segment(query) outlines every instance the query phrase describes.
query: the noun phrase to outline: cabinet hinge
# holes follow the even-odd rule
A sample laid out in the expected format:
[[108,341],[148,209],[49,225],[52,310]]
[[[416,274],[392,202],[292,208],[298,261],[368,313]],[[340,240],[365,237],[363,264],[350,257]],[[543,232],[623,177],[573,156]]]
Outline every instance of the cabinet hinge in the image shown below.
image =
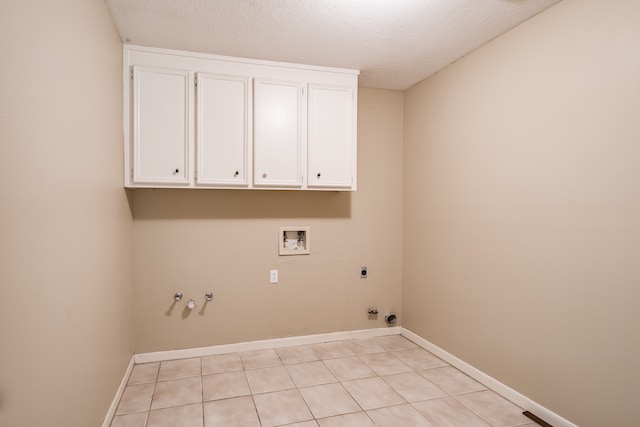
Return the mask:
[[197,76],[195,76],[194,79],[194,84],[196,88],[198,83],[197,80]]
[[197,171],[194,171],[194,180],[197,180]]
[[130,71],[130,79],[133,80],[134,78],[134,73],[132,68]]

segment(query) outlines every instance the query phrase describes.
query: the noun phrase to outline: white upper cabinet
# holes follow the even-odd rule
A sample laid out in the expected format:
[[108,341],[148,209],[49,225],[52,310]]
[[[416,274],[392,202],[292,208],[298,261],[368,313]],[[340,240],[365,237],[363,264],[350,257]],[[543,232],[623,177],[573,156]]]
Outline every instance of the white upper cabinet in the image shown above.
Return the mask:
[[262,61],[124,45],[124,70],[125,186],[132,188],[216,188],[356,191],[357,186],[357,85],[358,71],[296,64]]
[[188,161],[189,157],[190,119],[190,99],[189,72],[183,70],[133,66],[133,163],[130,175],[134,184],[177,185],[189,185]]
[[247,166],[249,155],[251,129],[249,124],[249,120],[251,108],[250,103],[250,79],[242,77],[204,73],[197,73],[197,118],[196,153],[197,163],[196,185],[201,186],[231,186],[244,187],[248,186]]
[[351,87],[310,84],[308,91],[308,122],[307,126],[308,142],[308,187],[326,187],[340,189],[350,189],[355,183],[355,172],[356,146],[351,142],[355,140],[354,91]]
[[255,79],[255,94],[254,125],[255,134],[254,157],[254,185],[258,186],[279,187],[302,187],[301,161],[302,137],[301,127],[303,87],[301,83]]

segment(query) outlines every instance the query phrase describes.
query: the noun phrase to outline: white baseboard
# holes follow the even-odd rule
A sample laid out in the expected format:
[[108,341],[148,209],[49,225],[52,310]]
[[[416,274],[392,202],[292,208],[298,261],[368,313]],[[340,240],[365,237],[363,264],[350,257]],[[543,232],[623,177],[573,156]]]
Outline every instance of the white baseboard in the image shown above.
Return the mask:
[[230,344],[186,349],[155,352],[136,354],[134,357],[136,364],[162,361],[185,358],[199,357],[240,352],[266,349],[315,344],[325,342],[352,339],[361,339],[389,335],[397,335],[401,333],[401,327],[391,327],[387,328],[382,328],[353,331],[348,331],[273,339]]
[[530,412],[555,427],[577,427],[576,425],[532,400],[458,358],[407,329],[402,328],[401,334],[405,337],[437,356],[443,360],[476,380],[488,388],[519,406],[525,410]]
[[110,406],[103,422],[102,427],[109,427],[116,413],[117,408],[124,391],[129,379],[134,366],[135,364],[134,357],[131,358],[122,380],[114,398]]

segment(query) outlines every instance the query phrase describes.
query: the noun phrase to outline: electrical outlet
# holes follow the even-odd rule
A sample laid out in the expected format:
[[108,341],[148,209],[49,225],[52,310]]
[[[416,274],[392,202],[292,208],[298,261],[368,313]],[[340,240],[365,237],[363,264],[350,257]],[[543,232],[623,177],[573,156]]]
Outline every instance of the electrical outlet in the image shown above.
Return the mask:
[[271,284],[275,284],[278,283],[278,270],[270,270],[270,282]]
[[368,271],[366,266],[362,266],[360,269],[360,278],[362,279],[366,279],[368,274]]

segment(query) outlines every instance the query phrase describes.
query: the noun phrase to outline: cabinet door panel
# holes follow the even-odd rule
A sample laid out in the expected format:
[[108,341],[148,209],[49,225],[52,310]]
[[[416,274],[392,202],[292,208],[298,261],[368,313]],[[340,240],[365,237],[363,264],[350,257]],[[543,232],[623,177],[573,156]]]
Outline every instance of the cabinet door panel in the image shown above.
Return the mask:
[[133,160],[133,179],[135,183],[144,184],[182,185],[189,184],[188,160],[189,156],[189,114],[190,96],[188,71],[146,67],[134,67],[133,125],[134,129]]
[[308,187],[351,188],[354,183],[354,174],[355,138],[353,114],[354,106],[354,96],[352,88],[310,84],[309,88],[308,115]]
[[254,93],[254,185],[259,186],[286,187],[298,187],[302,186],[301,163],[301,109],[302,87],[299,83],[256,79]]
[[249,79],[243,77],[198,73],[197,98],[198,111],[197,142],[197,183],[201,185],[248,186],[247,171],[247,164],[250,135],[249,119],[250,113]]

